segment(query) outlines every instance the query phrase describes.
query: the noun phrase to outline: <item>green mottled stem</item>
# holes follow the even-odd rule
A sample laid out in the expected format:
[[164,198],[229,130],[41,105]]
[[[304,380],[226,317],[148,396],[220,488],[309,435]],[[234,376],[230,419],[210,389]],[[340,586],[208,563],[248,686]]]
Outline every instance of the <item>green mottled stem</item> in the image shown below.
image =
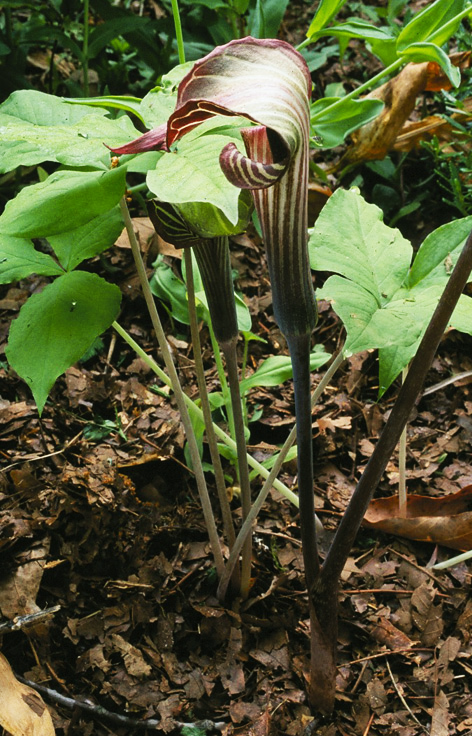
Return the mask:
[[[240,391],[236,345],[237,337],[232,340],[220,344],[225,360],[230,390],[238,461],[238,474],[241,493],[242,517],[243,524],[251,510],[251,496],[248,464],[246,460],[247,450],[245,436],[245,429]],[[240,591],[242,597],[246,598],[249,592],[250,585],[252,547],[252,539],[249,533],[242,548],[241,577]]]
[[235,543],[235,533],[222,465],[212,421],[204,370],[199,332],[197,320],[191,251],[187,247],[184,252],[187,292],[193,350],[197,381],[205,425],[206,434],[210,453],[226,538],[230,551]]
[[216,569],[220,578],[223,573],[224,569],[224,562],[213,513],[201,462],[198,447],[182,389],[160,320],[149,284],[145,268],[127,205],[124,196],[120,202],[120,206],[142,290],[155,332],[173,388],[188,443],[191,456],[201,503]]

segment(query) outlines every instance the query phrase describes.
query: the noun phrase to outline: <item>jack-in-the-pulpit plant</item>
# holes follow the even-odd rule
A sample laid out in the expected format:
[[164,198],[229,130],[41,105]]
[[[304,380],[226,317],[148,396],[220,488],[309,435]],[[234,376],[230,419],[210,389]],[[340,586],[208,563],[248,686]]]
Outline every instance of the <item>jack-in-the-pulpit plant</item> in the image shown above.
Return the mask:
[[[221,150],[220,164],[229,181],[239,188],[251,190],[263,234],[271,282],[275,318],[288,343],[293,365],[298,451],[298,479],[301,531],[304,554],[306,580],[310,601],[319,573],[314,510],[309,358],[311,334],[318,320],[307,250],[307,205],[308,189],[311,77],[303,57],[288,44],[282,41],[245,38],[217,48],[194,66],[179,86],[176,109],[165,125],[150,131],[131,143],[113,150],[120,154],[167,148],[193,128],[214,114],[247,117],[254,125],[240,130],[246,149],[246,156],[231,142]],[[320,628],[313,608],[311,614],[313,631],[319,636]],[[322,636],[316,647],[323,645]]]
[[220,164],[228,179],[237,186],[251,191],[262,228],[272,286],[275,317],[287,340],[293,365],[298,452],[298,477],[300,521],[311,624],[311,652],[308,697],[313,709],[332,712],[335,696],[338,589],[339,578],[369,502],[418,396],[435,351],[472,267],[472,235],[468,240],[446,287],[412,364],[411,369],[379,441],[349,504],[324,563],[320,564],[317,548],[314,509],[311,416],[309,389],[309,345],[317,315],[307,255],[307,201],[309,108],[311,80],[304,60],[292,47],[282,41],[245,38],[218,48],[196,64],[179,86],[176,108],[167,124],[118,149],[115,153],[138,153],[147,150],[169,148],[174,142],[214,114],[247,117],[254,125],[240,130],[246,149],[246,156],[231,142],[221,150]]

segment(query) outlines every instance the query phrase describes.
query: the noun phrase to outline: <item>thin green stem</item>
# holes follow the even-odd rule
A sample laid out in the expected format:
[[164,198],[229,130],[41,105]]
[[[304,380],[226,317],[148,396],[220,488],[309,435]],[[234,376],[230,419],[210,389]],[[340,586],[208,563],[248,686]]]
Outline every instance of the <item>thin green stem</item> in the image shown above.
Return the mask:
[[344,104],[346,100],[354,99],[374,86],[385,77],[392,74],[406,62],[402,59],[398,59],[369,80],[350,92],[319,112],[314,114],[311,118],[311,122],[312,124],[322,117]]
[[194,471],[202,509],[218,576],[222,576],[224,569],[224,562],[213,512],[199,453],[198,447],[184,395],[155,304],[138,244],[125,198],[123,197],[120,203],[121,210],[131,247],[140,283],[156,336],[171,381],[182,422],[184,427]]
[[[249,514],[239,532],[234,546],[226,564],[225,572],[219,583],[218,596],[220,600],[224,600],[227,586],[231,577],[232,571],[238,561],[239,555],[245,540],[250,531],[271,489],[275,488],[276,478],[284,462],[289,451],[296,439],[296,425],[294,425],[281,450],[256,499],[253,503]],[[319,398],[344,360],[342,349],[330,365],[311,397],[311,409],[315,406]],[[323,527],[317,516],[314,517],[318,532],[322,531]]]
[[[238,462],[238,472],[241,495],[242,518],[243,524],[251,510],[251,495],[248,465],[246,460],[247,450],[245,436],[245,427],[241,399],[236,344],[237,346],[237,337],[230,341],[220,345],[222,351],[225,358],[231,397],[231,401]],[[241,579],[240,589],[242,598],[246,598],[249,592],[250,584],[252,548],[252,536],[248,535],[242,548]]]
[[[118,322],[113,322],[112,326],[120,336],[136,353],[165,385],[172,389],[174,389],[170,378],[160,367],[141,347]],[[298,496],[279,480],[275,479],[271,484],[276,490],[295,506],[298,507]],[[213,428],[217,438],[227,446],[231,450],[236,453],[237,449],[236,442],[220,427],[213,422]],[[250,467],[258,473],[262,478],[267,479],[270,475],[269,471],[249,454],[246,459]],[[194,414],[200,421],[204,422],[203,410],[193,402],[191,398],[184,394],[183,398],[189,412]]]
[[88,56],[89,26],[89,0],[83,0],[84,4],[83,36],[82,54],[83,54],[82,62],[83,84],[84,96],[89,97],[89,79]]
[[185,63],[185,54],[181,22],[179,9],[178,4],[178,0],[171,0],[172,8],[176,37],[178,52],[179,63],[181,64]]
[[188,297],[188,304],[193,351],[199,393],[204,419],[207,438],[213,469],[227,543],[231,551],[235,540],[235,531],[228,499],[224,475],[211,416],[211,411],[206,384],[198,325],[196,307],[193,273],[192,254],[190,248],[185,248],[184,253],[186,282]]

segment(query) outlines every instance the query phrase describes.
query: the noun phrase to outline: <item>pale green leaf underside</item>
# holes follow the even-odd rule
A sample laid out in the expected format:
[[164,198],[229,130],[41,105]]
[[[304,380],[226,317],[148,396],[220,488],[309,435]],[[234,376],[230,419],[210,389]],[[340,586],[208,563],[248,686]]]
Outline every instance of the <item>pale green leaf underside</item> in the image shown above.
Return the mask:
[[118,315],[121,297],[120,290],[94,274],[74,270],[57,278],[40,293],[31,296],[22,308],[17,319],[12,322],[6,353],[9,363],[30,387],[40,412],[43,408],[50,390],[56,379],[85,353],[97,336],[107,329]]
[[328,201],[323,209],[310,239],[309,247],[311,267],[315,270],[335,272],[349,278],[355,279],[356,284],[362,287],[374,297],[379,307],[387,302],[403,282],[410,264],[412,251],[411,245],[398,230],[386,227],[382,220],[383,212],[377,207],[366,203],[360,195],[353,190],[348,191],[339,189]]
[[49,255],[36,250],[31,240],[8,235],[0,234],[0,283],[10,283],[27,277],[33,274],[53,276],[62,274],[64,272],[57,263]]
[[238,206],[239,190],[229,183],[219,165],[219,154],[229,138],[225,136],[207,134],[194,139],[189,137],[188,143],[185,137],[179,142],[177,152],[165,155],[158,162],[155,170],[148,172],[147,185],[158,199],[176,204],[191,202],[207,202],[219,208],[232,224],[236,224],[238,220]]

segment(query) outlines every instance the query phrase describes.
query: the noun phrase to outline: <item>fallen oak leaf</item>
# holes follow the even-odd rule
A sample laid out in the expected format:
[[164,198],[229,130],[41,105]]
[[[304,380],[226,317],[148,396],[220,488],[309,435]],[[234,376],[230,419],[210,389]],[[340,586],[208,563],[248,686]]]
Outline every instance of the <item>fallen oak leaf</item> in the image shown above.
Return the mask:
[[54,736],[55,732],[50,714],[40,695],[29,687],[19,682],[15,677],[6,658],[0,652],[0,725],[13,736]]
[[456,493],[440,498],[434,498],[418,495],[409,495],[406,516],[400,517],[397,496],[376,499],[370,503],[363,521],[364,526],[399,536],[419,541],[425,541],[464,551],[472,549],[472,509],[472,485],[468,485]]

